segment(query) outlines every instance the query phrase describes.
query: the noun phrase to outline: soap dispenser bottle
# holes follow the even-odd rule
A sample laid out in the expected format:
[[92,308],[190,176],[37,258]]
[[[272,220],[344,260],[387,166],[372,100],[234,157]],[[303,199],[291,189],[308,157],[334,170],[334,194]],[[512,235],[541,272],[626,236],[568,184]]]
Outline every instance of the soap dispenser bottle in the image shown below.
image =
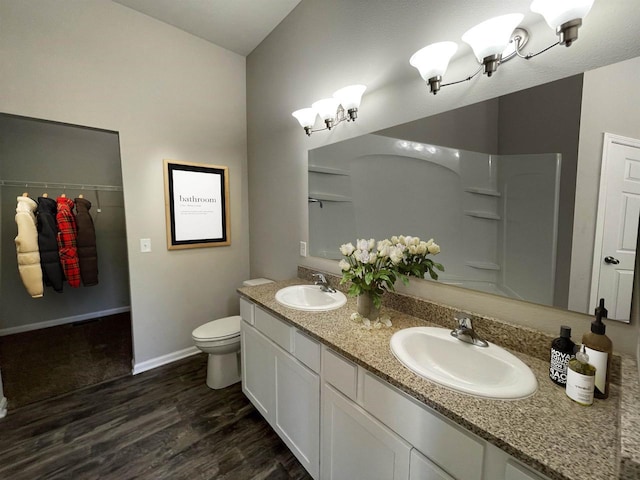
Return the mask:
[[560,336],[552,341],[550,356],[549,378],[556,384],[564,387],[567,382],[567,369],[569,362],[575,355],[576,349],[576,345],[571,339],[571,327],[562,325],[560,329]]
[[605,335],[606,327],[601,320],[607,317],[608,313],[604,305],[605,301],[602,297],[599,302],[599,306],[595,310],[595,319],[591,324],[591,331],[584,334],[582,340],[582,344],[586,347],[585,351],[589,357],[589,363],[596,368],[594,397],[601,399],[605,399],[609,397],[610,374],[612,351],[612,341]]
[[581,405],[588,406],[593,404],[596,369],[590,362],[589,356],[584,352],[585,348],[583,344],[581,351],[578,351],[575,356],[569,362],[567,373],[566,392],[567,396]]

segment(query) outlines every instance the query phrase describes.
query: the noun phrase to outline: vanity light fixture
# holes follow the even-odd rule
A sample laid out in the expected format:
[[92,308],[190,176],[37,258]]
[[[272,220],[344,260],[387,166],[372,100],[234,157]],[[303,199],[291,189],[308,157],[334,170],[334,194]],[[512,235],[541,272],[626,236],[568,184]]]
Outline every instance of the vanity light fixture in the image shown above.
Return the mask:
[[[327,98],[319,100],[313,103],[312,106],[294,111],[292,114],[304,129],[306,134],[309,136],[314,132],[325,130],[330,130],[337,125],[344,121],[355,121],[358,115],[358,109],[360,105],[362,96],[366,89],[366,85],[352,85],[339,89],[334,93],[332,98]],[[318,115],[325,124],[325,128],[314,129]]]
[[582,24],[582,20],[589,12],[595,0],[534,0],[531,5],[531,10],[542,15],[549,26],[555,30],[559,41],[536,53],[522,54],[521,50],[527,42],[529,34],[524,28],[518,26],[525,16],[519,13],[504,15],[487,20],[470,29],[462,36],[462,40],[471,46],[481,67],[471,75],[461,80],[443,84],[442,79],[449,62],[458,49],[454,42],[438,42],[425,47],[414,54],[409,63],[416,68],[429,87],[431,93],[435,94],[443,87],[469,81],[482,71],[489,77],[497,70],[498,66],[516,55],[527,60],[547,51],[557,45],[564,45],[568,47],[578,38],[578,29]]

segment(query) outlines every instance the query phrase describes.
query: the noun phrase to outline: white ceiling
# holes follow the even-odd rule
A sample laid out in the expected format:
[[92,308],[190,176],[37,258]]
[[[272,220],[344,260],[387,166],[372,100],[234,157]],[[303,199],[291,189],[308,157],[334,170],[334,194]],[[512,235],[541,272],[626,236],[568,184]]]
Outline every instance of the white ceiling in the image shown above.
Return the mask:
[[302,0],[112,0],[118,3],[183,30],[243,56],[248,55],[297,5]]

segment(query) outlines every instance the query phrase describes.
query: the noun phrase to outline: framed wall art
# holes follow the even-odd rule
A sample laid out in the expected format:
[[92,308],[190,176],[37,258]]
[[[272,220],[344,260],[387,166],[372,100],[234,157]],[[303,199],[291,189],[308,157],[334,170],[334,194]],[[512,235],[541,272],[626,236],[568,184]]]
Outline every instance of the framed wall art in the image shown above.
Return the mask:
[[167,235],[167,246],[169,250],[192,248],[224,246],[230,245],[229,188],[228,167],[178,161],[164,159],[165,204]]

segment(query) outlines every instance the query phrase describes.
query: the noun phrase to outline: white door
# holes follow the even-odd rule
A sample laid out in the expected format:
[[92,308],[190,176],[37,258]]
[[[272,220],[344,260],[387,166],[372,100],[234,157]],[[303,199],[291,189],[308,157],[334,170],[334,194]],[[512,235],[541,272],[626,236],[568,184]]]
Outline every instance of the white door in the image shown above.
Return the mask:
[[322,457],[321,479],[328,480],[409,480],[410,445],[358,406],[330,386],[325,384],[322,389],[323,414],[322,419]]
[[273,411],[275,399],[275,360],[274,348],[267,338],[243,321],[241,325],[242,383],[242,390],[256,408],[269,423],[273,426]]
[[305,367],[290,355],[277,349],[275,353],[275,417],[273,427],[298,459],[315,480],[319,478],[320,436],[320,383],[319,376]]
[[609,318],[627,322],[630,318],[631,299],[638,227],[640,212],[640,141],[610,134],[605,134],[604,141],[594,256],[590,305],[590,311],[593,312],[600,298],[604,298]]

